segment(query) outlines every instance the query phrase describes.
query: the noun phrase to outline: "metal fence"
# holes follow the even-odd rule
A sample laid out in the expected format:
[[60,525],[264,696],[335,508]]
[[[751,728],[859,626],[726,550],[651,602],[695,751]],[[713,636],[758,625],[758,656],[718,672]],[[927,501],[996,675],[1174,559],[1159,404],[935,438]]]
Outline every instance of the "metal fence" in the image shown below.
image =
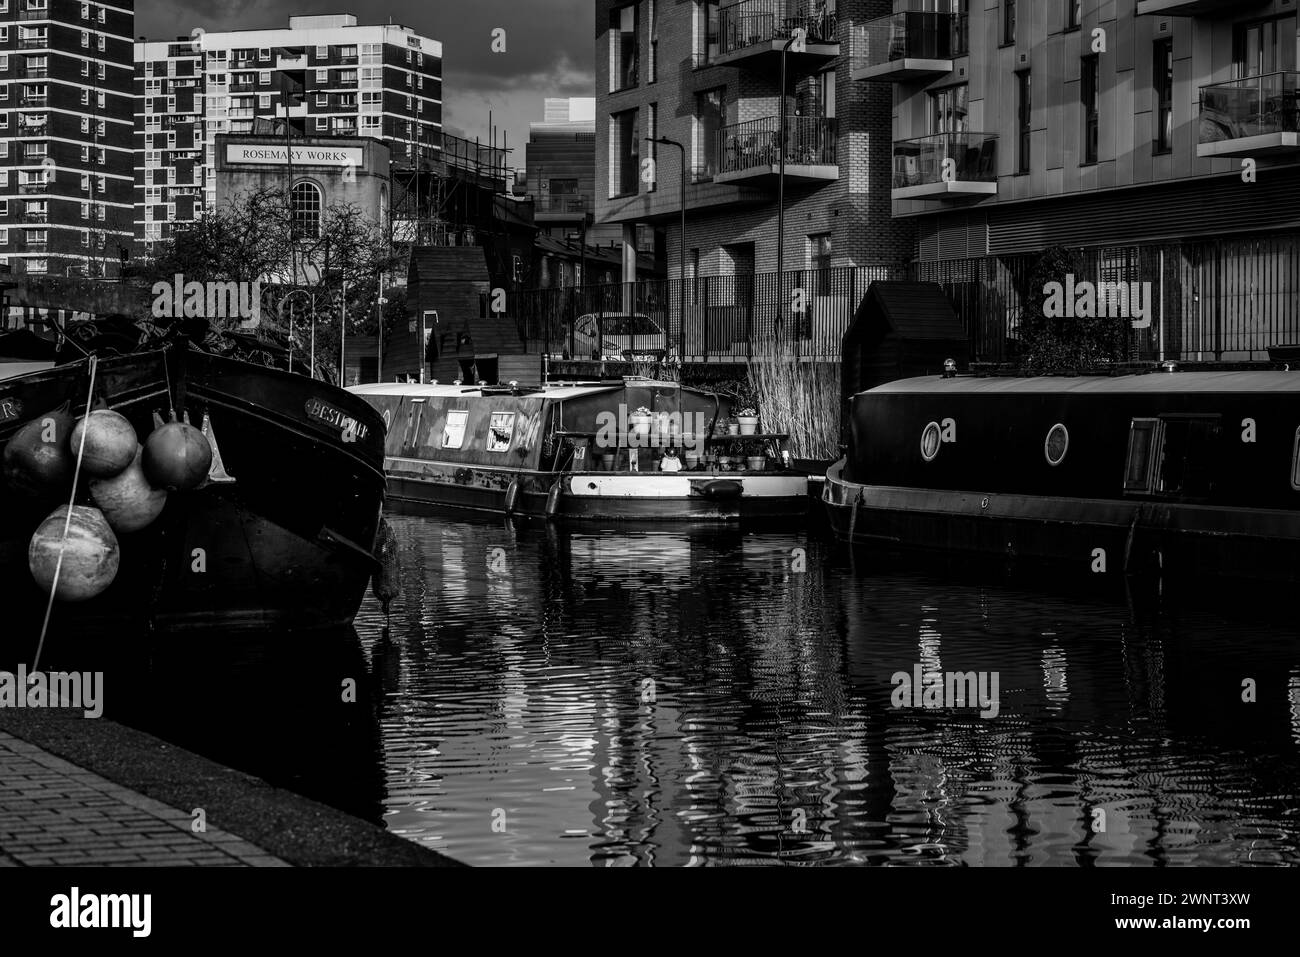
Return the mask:
[[[805,359],[839,359],[841,340],[873,280],[933,281],[943,288],[970,342],[973,361],[1013,362],[1020,353],[1025,309],[1042,304],[1045,281],[1122,285],[1133,294],[1127,348],[1129,360],[1237,361],[1264,360],[1270,346],[1300,343],[1300,233],[1141,246],[1074,249],[1074,275],[1050,276],[1039,270],[1037,253],[919,262],[903,266],[867,266],[789,271],[780,286],[774,273],[706,277],[523,291],[517,314],[521,335],[536,348],[577,359],[665,351],[686,361],[742,361],[777,345]],[[1138,302],[1147,316],[1135,314]]]

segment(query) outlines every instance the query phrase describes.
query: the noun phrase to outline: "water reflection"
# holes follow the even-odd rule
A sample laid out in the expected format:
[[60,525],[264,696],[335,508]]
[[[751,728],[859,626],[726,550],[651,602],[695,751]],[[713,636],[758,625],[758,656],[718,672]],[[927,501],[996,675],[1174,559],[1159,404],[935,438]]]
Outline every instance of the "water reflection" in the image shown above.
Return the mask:
[[[472,864],[878,863],[919,866],[1297,863],[1297,653],[1293,625],[1235,622],[1188,608],[1132,611],[1123,600],[1036,591],[876,567],[808,533],[570,531],[397,516],[405,579],[386,642],[377,608],[368,603],[357,627],[376,676],[389,828]],[[998,672],[1001,713],[990,721],[973,710],[895,710],[890,676],[918,665],[927,672]],[[1241,681],[1258,680],[1259,702],[1243,704]]]

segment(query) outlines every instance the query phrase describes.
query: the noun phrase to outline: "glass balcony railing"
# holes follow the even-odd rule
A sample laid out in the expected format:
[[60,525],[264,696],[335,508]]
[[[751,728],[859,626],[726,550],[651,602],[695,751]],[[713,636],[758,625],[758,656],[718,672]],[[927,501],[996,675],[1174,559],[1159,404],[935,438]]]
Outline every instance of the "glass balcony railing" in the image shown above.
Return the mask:
[[535,213],[582,215],[587,212],[591,205],[589,196],[577,194],[545,194],[536,198]]
[[724,127],[718,132],[716,151],[717,176],[754,170],[769,172],[781,163],[782,143],[783,138],[786,166],[836,166],[836,147],[835,120],[822,117],[790,116],[786,120],[786,135],[780,136],[780,117],[768,117]]
[[[942,133],[894,142],[893,150],[893,173],[892,188],[897,191],[921,188],[917,194],[931,191],[924,188],[934,187],[933,192],[995,192],[997,178],[996,155],[997,135],[988,133],[963,131]],[[995,189],[961,189],[971,184],[991,184]]]
[[832,44],[836,42],[838,27],[836,15],[823,9],[825,5],[806,0],[741,0],[721,8],[719,14],[720,36],[720,55],[726,56],[756,45],[788,40],[797,28],[805,30],[807,44]]
[[858,27],[853,36],[852,64],[855,75],[865,72],[869,75],[895,73],[907,70],[914,72],[949,72],[952,58],[968,54],[968,17],[949,13],[912,11],[898,13],[870,21]]
[[1229,152],[1233,141],[1273,134],[1293,134],[1300,130],[1297,91],[1300,86],[1300,72],[1278,72],[1202,86],[1198,142],[1200,146],[1225,145],[1227,149],[1212,149],[1202,154]]

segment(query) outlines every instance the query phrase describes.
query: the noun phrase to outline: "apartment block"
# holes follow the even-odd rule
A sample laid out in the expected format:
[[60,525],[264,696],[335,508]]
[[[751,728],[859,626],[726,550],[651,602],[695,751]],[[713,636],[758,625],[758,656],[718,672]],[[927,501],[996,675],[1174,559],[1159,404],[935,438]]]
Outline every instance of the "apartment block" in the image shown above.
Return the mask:
[[596,7],[596,221],[622,225],[626,252],[634,225],[648,222],[666,228],[668,276],[680,276],[682,186],[686,189],[686,277],[742,275],[775,271],[778,267],[779,197],[784,185],[783,261],[786,271],[903,262],[913,254],[913,224],[891,218],[891,90],[853,81],[849,41],[857,24],[889,13],[891,4],[877,0],[740,0],[734,3],[598,0]]
[[131,243],[132,124],[133,104],[130,88],[134,18],[132,0],[102,3],[73,0],[0,0],[0,262],[16,274],[76,276],[114,276]]
[[172,42],[142,41],[135,45],[135,92],[141,105],[135,127],[135,236],[146,251],[152,243],[166,238],[177,223],[189,222],[216,200],[214,138],[221,133],[319,137],[362,137],[380,140],[389,148],[394,167],[412,167],[418,157],[438,159],[442,149],[442,45],[398,24],[359,25],[354,15],[289,17],[288,28],[195,33]]
[[923,12],[901,2],[894,13],[862,26],[855,36],[853,75],[862,86],[892,89],[894,95],[893,214],[917,224],[921,260],[1039,251],[1052,245],[1097,246],[1163,242],[1295,226],[1300,220],[1287,198],[1300,182],[1300,114],[1298,104],[1296,1],[1218,2],[1211,0],[1036,0],[942,0]]

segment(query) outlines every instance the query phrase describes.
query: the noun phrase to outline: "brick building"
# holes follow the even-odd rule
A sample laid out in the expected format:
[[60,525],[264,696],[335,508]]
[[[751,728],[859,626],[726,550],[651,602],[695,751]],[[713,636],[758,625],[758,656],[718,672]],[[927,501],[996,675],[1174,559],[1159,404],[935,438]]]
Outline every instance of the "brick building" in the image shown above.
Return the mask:
[[134,103],[130,91],[134,15],[132,0],[104,3],[69,0],[5,0],[0,3],[0,260],[15,273],[94,276],[115,275],[130,241],[132,160],[131,127]]
[[[680,176],[687,175],[687,278],[774,272],[777,266],[781,49],[798,28],[806,31],[806,49],[787,54],[784,266],[787,271],[901,262],[914,248],[911,223],[892,220],[887,190],[890,167],[890,91],[852,81],[847,39],[856,23],[888,12],[888,4],[873,0],[843,0],[812,4],[798,0],[741,0],[737,3],[598,0],[596,7],[596,220],[623,226],[626,246],[637,223],[650,223],[666,227],[668,277],[679,276]],[[676,147],[647,142],[647,138],[669,137],[684,147],[685,163]]]

